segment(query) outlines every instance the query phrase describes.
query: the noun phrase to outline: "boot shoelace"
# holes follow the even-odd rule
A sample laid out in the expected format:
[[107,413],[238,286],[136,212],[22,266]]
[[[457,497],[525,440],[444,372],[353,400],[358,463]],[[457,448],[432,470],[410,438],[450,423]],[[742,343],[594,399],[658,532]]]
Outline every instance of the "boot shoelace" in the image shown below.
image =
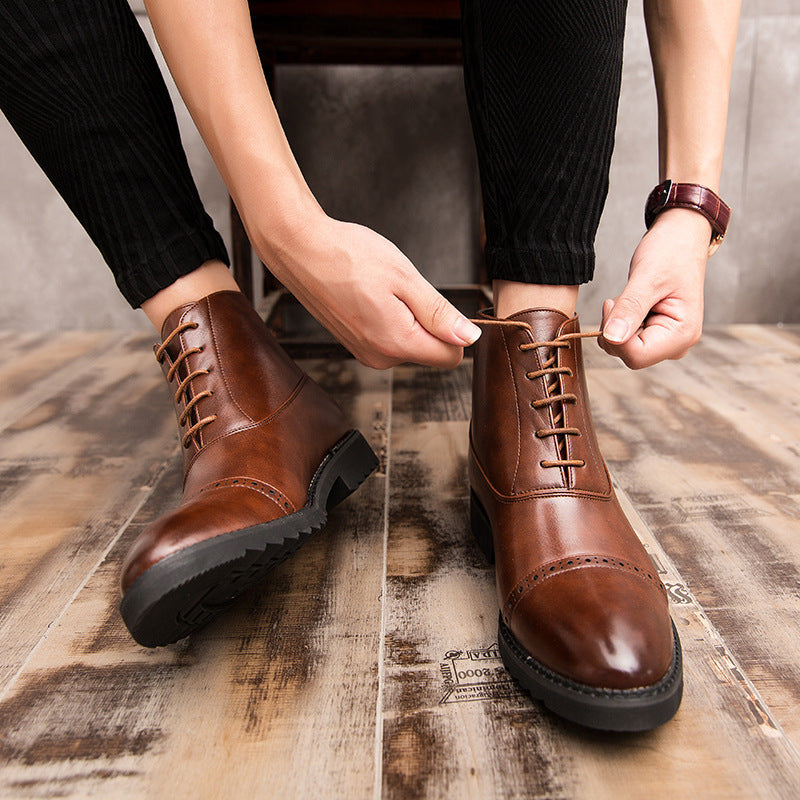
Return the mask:
[[[205,390],[195,395],[191,394],[191,381],[196,377],[209,374],[209,369],[197,369],[188,373],[186,377],[179,381],[174,397],[175,405],[179,404],[183,398],[184,408],[179,417],[179,425],[183,428],[193,411],[199,417],[196,407],[201,399],[212,396],[213,392],[209,390]],[[180,324],[168,335],[157,349],[155,355],[159,364],[163,363],[167,347],[175,338],[185,331],[199,327],[198,322],[186,321]],[[184,448],[188,447],[193,437],[200,432],[203,427],[217,419],[216,413],[199,419],[189,426],[182,438],[182,444]],[[200,346],[181,350],[167,372],[167,381],[171,383],[181,365],[190,355],[202,352],[205,346]]]
[[[549,376],[545,381],[546,397],[531,402],[532,407],[538,409],[550,405],[559,404],[554,410],[553,427],[536,430],[536,436],[541,439],[551,436],[556,438],[560,458],[552,460],[543,460],[539,463],[543,468],[582,467],[586,465],[584,459],[567,459],[567,436],[582,436],[579,428],[563,426],[564,418],[564,403],[577,403],[576,394],[560,392],[559,374],[565,374],[573,378],[573,371],[568,367],[555,366],[558,348],[571,347],[570,339],[595,338],[601,335],[601,331],[562,334],[549,341],[536,341],[520,344],[518,349],[526,351],[547,347],[549,354],[541,369],[524,373],[528,380]],[[491,325],[501,325],[521,327],[532,334],[530,326],[525,322],[510,320],[495,320],[473,319],[474,324]]]

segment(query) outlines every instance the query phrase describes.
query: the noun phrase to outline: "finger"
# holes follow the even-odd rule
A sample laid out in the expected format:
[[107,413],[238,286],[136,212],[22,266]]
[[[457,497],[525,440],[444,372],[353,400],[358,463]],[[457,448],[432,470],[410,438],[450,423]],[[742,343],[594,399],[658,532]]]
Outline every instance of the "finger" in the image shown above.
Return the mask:
[[604,324],[614,306],[614,299],[605,299],[602,306],[601,317],[602,321],[601,326]]
[[[614,306],[614,299],[607,299],[602,303],[600,328],[601,332],[605,329],[606,323]],[[598,343],[602,346],[604,341],[602,335],[598,339]]]
[[481,334],[480,328],[473,324],[440,294],[430,283],[417,273],[414,279],[398,293],[398,297],[408,306],[415,318],[428,333],[442,342],[461,347],[473,344]]
[[[607,320],[613,307],[614,303],[614,299],[607,299],[602,303],[600,330],[603,331]],[[602,335],[596,340],[599,347],[605,351],[610,352],[609,347],[610,347]]]
[[463,358],[464,348],[460,345],[455,345],[444,342],[430,333],[420,324],[416,324],[406,341],[408,356],[405,360],[428,366],[450,369],[459,365]]
[[[354,341],[350,335],[339,339],[359,362],[368,367],[381,370],[391,368],[404,363],[412,363],[441,368],[452,368],[458,366],[463,359],[463,347],[445,343],[430,334],[416,321],[412,319],[410,325],[399,326],[404,332],[401,338],[389,336],[383,338],[377,337],[368,340],[358,339]],[[405,310],[409,317],[411,312]]]
[[373,309],[371,315],[348,324],[337,324],[336,320],[325,319],[326,326],[350,351],[365,366],[377,369],[385,369],[409,362],[428,366],[450,368],[457,366],[463,358],[463,346],[444,342],[427,331],[414,316],[410,308],[397,295],[392,295],[389,304]]
[[638,370],[648,367],[667,359],[675,359],[684,356],[690,347],[681,331],[666,325],[655,323],[647,325],[634,336],[622,345],[607,344],[605,348],[607,352],[620,358],[629,368]]
[[429,366],[443,368],[452,368],[458,365],[463,358],[463,346],[444,342],[426,330],[414,316],[410,308],[401,300],[396,298],[392,308],[392,312],[376,334],[367,336],[368,348],[371,359],[383,362],[382,366],[394,366],[408,362]]
[[[629,282],[620,296],[614,302],[605,317],[602,329],[603,339],[613,345],[619,345],[629,341],[640,328],[650,310],[655,299],[650,297],[645,287],[640,287],[633,282]],[[609,301],[604,302],[604,313],[607,305]]]

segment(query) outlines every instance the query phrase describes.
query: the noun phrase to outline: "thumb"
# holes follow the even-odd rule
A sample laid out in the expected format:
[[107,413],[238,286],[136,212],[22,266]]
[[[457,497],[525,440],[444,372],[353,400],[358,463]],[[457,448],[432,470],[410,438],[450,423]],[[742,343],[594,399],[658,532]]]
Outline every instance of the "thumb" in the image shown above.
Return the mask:
[[473,344],[480,336],[481,330],[462,314],[437,291],[429,282],[419,274],[419,278],[406,286],[406,290],[401,298],[406,304],[422,327],[435,337],[444,342],[462,347]]
[[606,322],[614,306],[614,300],[610,299],[605,299],[602,306],[601,317],[601,322],[600,327],[602,331],[605,327]]
[[602,334],[604,339],[613,344],[623,344],[628,341],[641,326],[650,310],[649,304],[638,296],[635,290],[630,289],[630,283],[615,301],[608,300],[603,303],[603,319]]

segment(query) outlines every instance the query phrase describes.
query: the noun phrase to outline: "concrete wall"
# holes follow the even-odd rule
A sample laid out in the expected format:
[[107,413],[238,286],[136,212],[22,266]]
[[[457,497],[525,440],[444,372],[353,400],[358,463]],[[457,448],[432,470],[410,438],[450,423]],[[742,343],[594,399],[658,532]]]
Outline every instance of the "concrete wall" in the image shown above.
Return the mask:
[[[476,169],[459,68],[285,67],[278,72],[278,102],[289,137],[310,184],[329,213],[369,224],[395,241],[433,282],[466,282],[473,273],[479,213]],[[733,224],[726,244],[708,265],[707,321],[800,321],[800,260],[793,239],[800,226],[800,206],[793,200],[800,183],[800,0],[744,0],[734,75],[722,193],[734,208]],[[0,119],[0,272],[0,328],[128,328],[145,326],[143,315],[128,308],[117,293],[112,278],[93,246],[4,119]],[[598,238],[598,276],[582,293],[581,313],[596,321],[603,297],[615,295],[624,284],[629,258],[643,230],[642,203],[656,180],[655,102],[640,3],[631,1],[617,140],[608,205]],[[225,236],[228,232],[226,191],[169,78],[184,141],[205,204]],[[133,1],[152,44],[152,34],[139,0]]]

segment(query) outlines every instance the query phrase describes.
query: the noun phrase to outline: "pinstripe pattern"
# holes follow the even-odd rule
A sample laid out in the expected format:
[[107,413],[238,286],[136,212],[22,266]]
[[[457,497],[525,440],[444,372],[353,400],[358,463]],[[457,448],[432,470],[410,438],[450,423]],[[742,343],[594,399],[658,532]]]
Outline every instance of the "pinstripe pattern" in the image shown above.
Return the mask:
[[[125,0],[0,0],[0,108],[107,260],[123,294],[134,307],[210,257],[228,261],[223,242],[203,208],[186,163],[171,102],[150,48]],[[594,237],[606,195],[620,81],[626,0],[554,0],[463,0],[465,78],[481,172],[487,233],[487,262],[491,276],[540,283],[578,283],[590,280],[594,266]]]
[[621,75],[626,0],[462,0],[465,80],[480,167],[487,237],[486,258],[490,277],[549,284],[575,284],[591,280],[594,267],[594,239],[607,192]]
[[134,307],[205,261],[216,257],[228,263],[224,243],[203,208],[188,167],[171,101],[154,57],[134,16],[124,0],[0,0],[0,107],[24,143],[89,234],[111,268],[122,293]]

